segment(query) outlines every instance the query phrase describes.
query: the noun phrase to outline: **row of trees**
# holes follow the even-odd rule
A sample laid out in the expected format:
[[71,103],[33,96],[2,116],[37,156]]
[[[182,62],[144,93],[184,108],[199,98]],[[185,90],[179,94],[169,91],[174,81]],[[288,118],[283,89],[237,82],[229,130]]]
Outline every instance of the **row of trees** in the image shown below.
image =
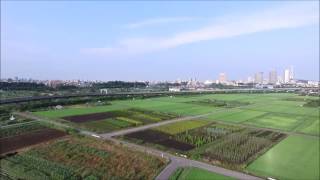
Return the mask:
[[51,88],[45,85],[45,84],[29,82],[0,82],[0,89],[2,90],[9,91],[18,90],[22,90],[39,91],[50,90]]
[[142,82],[132,82],[116,81],[107,81],[109,82],[101,83],[97,83],[93,84],[93,86],[91,87],[100,89],[103,88],[144,88],[148,86],[148,83]]

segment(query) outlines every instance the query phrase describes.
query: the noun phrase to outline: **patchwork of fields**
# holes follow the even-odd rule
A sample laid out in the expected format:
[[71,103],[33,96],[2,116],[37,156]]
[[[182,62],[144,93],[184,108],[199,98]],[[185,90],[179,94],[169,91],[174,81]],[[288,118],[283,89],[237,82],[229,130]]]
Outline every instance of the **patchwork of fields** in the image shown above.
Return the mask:
[[[70,111],[75,109],[66,109],[65,113],[61,114],[68,114],[68,116],[62,116],[58,113],[61,111],[50,111],[55,113],[58,115],[52,116],[55,114],[50,114],[49,117],[54,117],[55,120],[58,120],[63,123],[67,123],[75,127],[79,127],[80,128],[98,133],[104,133],[126,128],[142,125],[154,123],[161,121],[175,118],[176,116],[172,114],[140,109],[135,108],[111,110],[109,109],[104,112],[100,112],[100,107],[97,107],[96,111],[92,110],[87,114],[78,113],[78,107],[74,112],[76,113],[71,115]],[[45,115],[49,112],[38,112],[35,114]]]
[[204,161],[212,164],[219,165],[230,168],[240,169],[255,158],[258,154],[263,152],[274,144],[282,140],[287,135],[280,133],[267,130],[261,130],[242,127],[232,125],[228,125],[202,120],[191,120],[189,121],[174,123],[158,127],[151,130],[146,130],[132,133],[120,138],[140,144],[157,148],[174,153],[184,154],[194,159]]
[[[60,110],[53,110],[34,112],[34,114],[79,128],[98,133],[105,133],[121,129],[151,124],[184,116],[207,115],[201,118],[173,123],[117,137],[125,140],[173,153],[184,154],[189,158],[216,165],[251,173],[263,177],[273,177],[281,179],[319,179],[319,106],[314,106],[313,101],[318,101],[319,97],[310,97],[287,93],[262,94],[212,94],[185,96],[171,96],[146,99],[137,99],[112,101],[109,105],[99,106],[67,106]],[[104,177],[108,178],[112,177],[127,178],[125,174],[125,168],[129,169],[131,177],[138,179],[153,179],[165,163],[148,156],[142,163],[149,166],[140,173],[136,170],[142,167],[129,167],[130,161],[137,163],[135,158],[140,158],[147,155],[139,153],[131,158],[120,155],[114,152],[114,147],[110,145],[94,144],[90,143],[94,141],[72,137],[40,145],[27,152],[12,157],[7,161],[3,161],[8,171],[13,167],[14,171],[23,177],[29,177],[28,172],[25,176],[20,173],[33,167],[27,167],[25,163],[40,158],[39,162],[47,163],[54,162],[49,166],[54,168],[52,174],[41,169],[42,174],[35,170],[30,172],[33,176],[42,178],[48,175],[57,176],[62,168],[64,177],[87,178]],[[190,168],[184,168],[177,171],[170,179],[186,179],[196,177],[227,178],[198,169]],[[33,125],[22,130],[1,132],[1,139],[11,136],[17,137],[28,131],[37,132],[44,127]],[[119,165],[113,167],[105,164],[117,162],[116,156],[125,158]],[[93,167],[85,165],[86,160]],[[80,156],[84,156],[83,160],[78,160]],[[85,166],[84,170],[78,166]],[[100,162],[109,162],[102,165]],[[50,147],[54,152],[49,151]],[[92,157],[97,158],[91,161]],[[85,147],[83,143],[88,143]],[[133,152],[125,151],[129,154]]]

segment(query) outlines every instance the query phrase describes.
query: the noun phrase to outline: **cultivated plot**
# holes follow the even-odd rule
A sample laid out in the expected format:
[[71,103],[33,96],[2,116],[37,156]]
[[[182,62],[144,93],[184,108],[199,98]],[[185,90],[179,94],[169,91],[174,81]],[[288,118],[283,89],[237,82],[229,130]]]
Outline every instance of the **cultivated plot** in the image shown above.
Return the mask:
[[37,122],[34,122],[29,124],[23,125],[12,126],[8,128],[2,128],[1,130],[0,145],[1,143],[0,150],[0,154],[3,154],[16,151],[23,148],[40,143],[48,141],[54,139],[62,137],[67,135],[65,132],[45,127]]
[[255,174],[266,177],[273,177],[281,179],[302,180],[300,179],[313,180],[319,180],[319,143],[320,139],[315,137],[309,137],[301,135],[292,135],[287,138],[275,146],[248,166],[247,170]]
[[197,168],[190,167],[186,167],[184,168],[180,168],[175,171],[170,177],[169,180],[193,180],[197,179],[206,180],[212,179],[210,180],[231,180],[235,179],[233,178],[218,174],[205,170]]
[[101,141],[90,138],[70,136],[69,137],[53,142],[38,145],[30,150],[13,156],[4,157],[1,161],[1,170],[7,173],[10,178],[17,179],[33,179],[37,180],[48,179],[154,179],[159,172],[166,164],[164,160],[142,153],[133,151],[106,141]]

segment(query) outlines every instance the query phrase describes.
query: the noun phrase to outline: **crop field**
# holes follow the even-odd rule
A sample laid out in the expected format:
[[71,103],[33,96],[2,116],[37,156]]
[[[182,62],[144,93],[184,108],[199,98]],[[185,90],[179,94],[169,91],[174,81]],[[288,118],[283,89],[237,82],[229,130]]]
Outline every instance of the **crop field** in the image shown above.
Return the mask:
[[166,125],[155,128],[154,129],[165,133],[173,135],[176,134],[192,129],[207,125],[208,124],[212,122],[205,120],[189,120],[191,121],[186,121],[173,123]]
[[222,112],[220,112],[207,116],[208,119],[213,119],[219,121],[225,121],[230,122],[239,123],[255,118],[259,117],[267,113],[264,112],[251,110],[231,109],[233,110]]
[[171,138],[171,137],[169,134],[163,133],[159,131],[151,130],[145,130],[143,131],[135,132],[124,136],[125,138],[130,139],[138,140],[138,142],[143,143],[151,143],[163,146],[164,147],[173,149],[179,151],[187,151],[193,149],[194,147],[193,145],[177,141]]
[[2,154],[17,150],[26,147],[40,143],[47,141],[65,136],[66,134],[65,132],[53,129],[43,127],[38,125],[33,125],[35,126],[23,126],[23,128],[20,127],[15,129],[18,131],[15,131],[11,128],[9,132],[13,132],[11,133],[5,133],[0,139],[0,143],[1,145],[0,150],[0,154]]
[[112,101],[112,105],[85,107],[67,107],[61,110],[55,110],[35,112],[35,114],[51,118],[61,118],[69,116],[108,112],[133,108],[138,109],[143,109],[154,112],[173,114],[177,116],[185,116],[211,113],[208,117],[209,120],[218,121],[224,121],[232,123],[239,123],[252,126],[273,128],[288,131],[295,131],[315,135],[319,135],[318,126],[319,122],[314,120],[319,120],[319,107],[314,103],[310,107],[310,102],[318,99],[317,97],[301,96],[295,94],[287,93],[252,94],[244,93],[242,94],[212,94],[185,96],[174,96],[160,97],[145,99],[137,99]]
[[99,133],[104,133],[125,128],[133,127],[135,126],[154,123],[165,120],[172,119],[177,116],[172,114],[167,113],[163,113],[140,109],[134,108],[129,109],[115,110],[103,112],[92,113],[88,114],[72,115],[60,117],[61,123],[66,121],[73,126],[88,130]]
[[33,179],[37,180],[46,179],[153,179],[166,164],[164,160],[138,152],[136,152],[109,142],[96,140],[91,138],[71,136],[44,144],[40,144],[25,152],[12,156],[8,156],[0,160],[2,171],[7,173],[12,179]]
[[247,170],[255,174],[266,177],[272,177],[282,179],[286,179],[299,180],[304,179],[313,180],[317,180],[320,178],[319,173],[319,138],[313,137],[309,137],[301,135],[292,135],[282,141],[252,163],[247,167]]
[[[201,159],[207,162],[228,167],[235,168],[242,167],[252,160],[259,154],[284,138],[286,135],[281,133],[265,130],[252,129],[248,128],[230,125],[226,125],[217,123],[203,124],[199,126],[195,123],[193,128],[187,128],[183,131],[177,126],[177,122],[172,124],[161,126],[155,130],[146,130],[129,134],[124,136],[125,139],[131,141],[153,147],[175,152],[187,154],[189,156],[196,159]],[[171,130],[177,133],[167,133],[168,129]],[[184,122],[179,122],[182,126]],[[175,128],[180,130],[176,132]]]
[[170,177],[169,180],[193,180],[197,179],[206,180],[212,179],[213,180],[233,180],[233,178],[225,176],[211,172],[202,169],[190,167],[186,167],[184,168],[180,168],[175,171]]
[[283,114],[282,114],[268,113],[264,115],[257,118],[252,119],[244,123],[249,124],[251,124],[256,126],[269,128],[280,129],[288,131],[294,130],[300,123],[302,121],[299,121],[305,117],[301,116],[298,116]]
[[34,121],[23,124],[15,124],[8,126],[1,127],[0,136],[0,138],[10,137],[11,136],[16,136],[25,133],[33,131],[38,130],[45,128],[46,127],[42,125],[38,122]]
[[196,104],[206,106],[220,107],[229,108],[239,107],[242,106],[248,105],[251,103],[240,101],[231,101],[211,99],[201,99],[203,100],[192,101],[188,101],[185,103],[189,103]]

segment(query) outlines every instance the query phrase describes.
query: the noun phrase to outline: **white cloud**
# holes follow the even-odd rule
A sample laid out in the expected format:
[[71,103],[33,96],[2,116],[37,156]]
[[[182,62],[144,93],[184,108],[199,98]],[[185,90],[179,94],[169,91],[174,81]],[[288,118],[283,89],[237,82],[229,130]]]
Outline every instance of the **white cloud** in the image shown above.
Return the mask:
[[260,32],[280,29],[300,27],[313,24],[318,23],[319,19],[318,12],[319,14],[319,9],[311,4],[297,4],[291,5],[292,4],[280,7],[249,14],[244,16],[230,16],[222,18],[219,22],[202,27],[195,30],[182,32],[166,37],[148,37],[123,39],[118,41],[115,45],[104,48],[92,48],[84,49],[85,52],[89,52],[93,54],[108,55],[113,54],[136,54],[145,53],[178,47],[183,45],[222,38],[226,38]]
[[193,20],[196,18],[190,17],[163,17],[161,18],[157,18],[149,19],[138,22],[132,23],[125,25],[125,28],[133,29],[134,28],[139,28],[143,27],[148,26],[159,24],[163,24],[179,22],[184,22]]

